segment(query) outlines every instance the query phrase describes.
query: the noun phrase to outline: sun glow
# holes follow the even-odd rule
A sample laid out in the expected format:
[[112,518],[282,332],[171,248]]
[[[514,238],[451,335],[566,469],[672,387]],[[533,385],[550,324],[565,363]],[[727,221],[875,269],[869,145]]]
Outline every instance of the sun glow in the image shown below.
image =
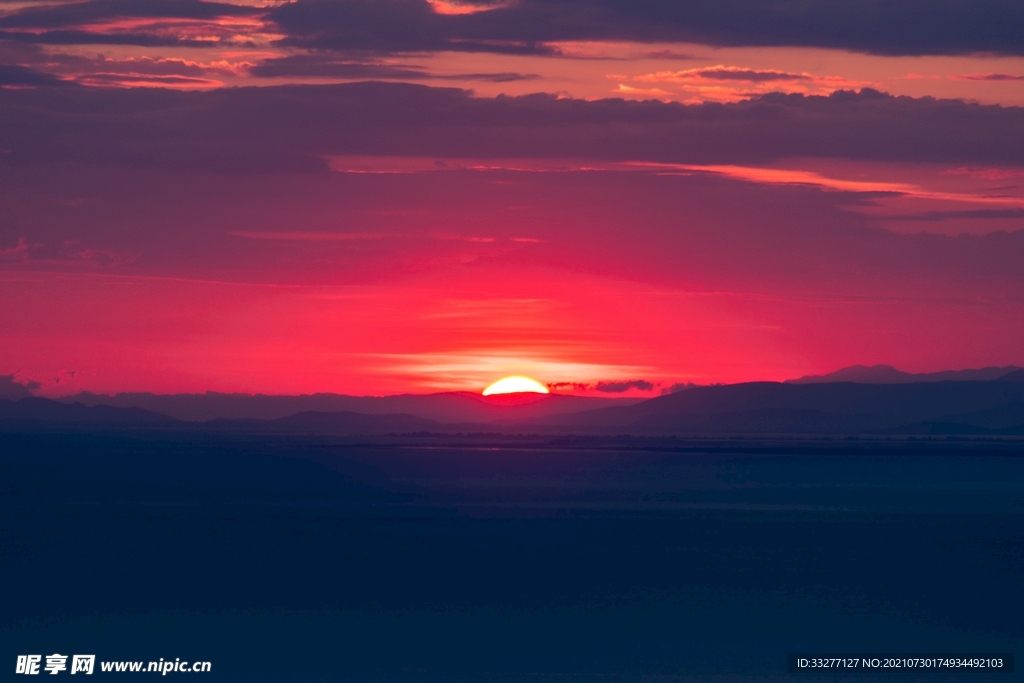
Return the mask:
[[521,376],[509,376],[501,379],[493,383],[483,391],[483,395],[487,396],[500,394],[523,393],[527,392],[530,393],[549,394],[548,388],[533,379]]

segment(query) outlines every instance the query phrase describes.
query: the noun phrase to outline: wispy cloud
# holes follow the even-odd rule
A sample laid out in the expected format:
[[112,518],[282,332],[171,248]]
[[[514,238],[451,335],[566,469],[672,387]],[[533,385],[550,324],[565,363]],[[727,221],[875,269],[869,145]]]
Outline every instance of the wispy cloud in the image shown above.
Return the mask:
[[600,377],[621,377],[627,382],[638,374],[652,372],[651,368],[626,365],[605,365],[537,355],[524,355],[521,350],[502,350],[474,351],[410,354],[372,354],[370,358],[377,358],[382,364],[382,370],[414,379],[421,386],[451,389],[479,390],[499,377],[511,375],[525,375],[544,383],[558,384],[568,382],[592,384]]
[[401,236],[397,233],[354,233],[332,232],[309,232],[297,231],[293,232],[261,231],[230,231],[230,235],[249,239],[281,241],[316,242],[356,241],[365,240],[378,240]]
[[877,218],[888,220],[934,222],[953,220],[1024,220],[1024,207],[1003,209],[988,209],[953,211],[932,211],[910,214],[877,216]]
[[24,260],[28,257],[29,246],[25,238],[21,237],[16,245],[6,248],[0,248],[0,261],[17,260]]
[[659,72],[637,76],[635,80],[647,82],[664,82],[689,83],[696,79],[704,80],[725,81],[770,82],[813,80],[815,77],[808,73],[791,73],[773,70],[761,70],[732,66],[720,65],[683,70]]
[[[285,37],[266,16],[276,3],[256,4],[251,2],[227,3],[183,0],[169,3],[80,1],[70,3],[22,4],[17,12],[0,13],[0,40],[17,45],[51,46],[48,51],[56,60],[88,53],[96,46],[105,45],[116,54],[135,51],[134,58],[152,57],[152,49],[172,51],[177,48],[204,49],[251,50],[258,47],[266,48]],[[185,53],[179,52],[174,55],[180,57]]]
[[[618,86],[618,91],[631,96],[649,94],[657,99],[681,99],[693,102],[706,101],[735,102],[771,92],[783,91],[795,93],[828,95],[838,90],[878,86],[874,82],[834,76],[820,76],[807,72],[795,72],[773,69],[760,69],[741,66],[719,64],[681,70],[653,72],[629,77],[611,75],[607,77],[622,81]],[[627,84],[627,79],[630,83],[662,86],[645,88]],[[675,86],[676,91],[667,91],[662,88]]]
[[1024,81],[1024,75],[1017,75],[1001,73],[989,73],[985,74],[968,74],[955,76],[951,77],[955,80],[982,81]]
[[432,10],[435,14],[446,15],[463,15],[476,14],[510,6],[513,4],[512,0],[490,3],[479,3],[445,0],[427,0]]
[[[607,172],[685,173],[708,173],[748,182],[776,185],[794,185],[814,187],[829,191],[869,194],[885,194],[933,200],[1014,206],[1024,206],[1024,198],[1011,195],[992,195],[990,191],[954,192],[927,188],[913,183],[841,178],[805,170],[735,165],[704,165],[665,163],[646,161],[608,161],[587,159],[440,159],[429,157],[378,157],[370,159],[362,157],[336,157],[331,159],[331,169],[348,172],[409,173],[452,171],[511,171],[536,173]],[[992,179],[1018,177],[1023,171],[1011,169],[952,169],[946,173],[970,174]],[[439,233],[434,236],[440,239],[468,239],[485,242],[495,238],[454,236]],[[536,241],[529,238],[512,238],[518,242]]]
[[[987,194],[931,190],[913,184],[876,181],[852,180],[828,177],[812,171],[726,165],[703,165],[661,164],[657,166],[691,172],[695,171],[714,174],[751,182],[778,185],[802,185],[843,192],[894,194],[922,199],[1016,206],[1024,206],[1024,198],[1012,196],[992,196]],[[638,165],[645,169],[656,165],[644,162]]]
[[85,74],[77,77],[76,82],[84,85],[104,87],[136,88],[141,87],[154,87],[184,90],[208,90],[222,87],[225,83],[215,79],[175,75],[163,75],[136,73],[95,73]]
[[992,167],[958,167],[941,172],[947,175],[962,175],[989,180],[1003,180],[1015,178],[1024,178],[1024,169],[1018,168]]

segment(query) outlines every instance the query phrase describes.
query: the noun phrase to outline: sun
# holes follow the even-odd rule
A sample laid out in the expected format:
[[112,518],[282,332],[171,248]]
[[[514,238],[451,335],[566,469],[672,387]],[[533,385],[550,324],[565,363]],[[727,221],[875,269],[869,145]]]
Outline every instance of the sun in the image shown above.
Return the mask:
[[548,388],[536,381],[530,378],[522,376],[509,376],[501,379],[493,383],[483,391],[483,395],[487,396],[500,394],[523,393],[530,393],[549,394]]

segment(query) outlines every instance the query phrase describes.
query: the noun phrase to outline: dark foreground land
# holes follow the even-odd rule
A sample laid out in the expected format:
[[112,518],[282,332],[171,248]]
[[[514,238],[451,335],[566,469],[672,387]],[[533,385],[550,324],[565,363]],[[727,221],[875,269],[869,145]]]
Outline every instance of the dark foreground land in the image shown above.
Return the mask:
[[[209,660],[211,673],[169,673],[170,677],[216,681],[699,681],[824,680],[784,672],[787,652],[1024,652],[1024,452],[1020,441],[991,439],[720,441],[467,437],[349,439],[330,437],[128,432],[25,432],[0,434],[0,669],[12,678],[17,654],[95,653],[98,660]],[[966,674],[931,679],[1015,681],[1022,674]],[[152,679],[156,673],[100,673],[97,679]]]

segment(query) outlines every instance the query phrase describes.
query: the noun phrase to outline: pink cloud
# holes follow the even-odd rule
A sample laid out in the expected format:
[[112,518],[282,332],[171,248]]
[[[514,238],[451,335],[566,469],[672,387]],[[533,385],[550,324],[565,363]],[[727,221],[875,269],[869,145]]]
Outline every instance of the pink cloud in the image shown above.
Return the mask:
[[[836,76],[817,76],[807,72],[798,73],[771,69],[758,69],[720,64],[713,66],[674,71],[661,71],[634,76],[628,79],[635,83],[669,84],[679,86],[681,92],[675,93],[658,90],[661,99],[678,99],[680,94],[684,95],[684,101],[693,102],[709,101],[736,102],[770,92],[782,91],[805,94],[830,94],[838,90],[855,89],[877,85],[873,82]],[[645,91],[620,82],[618,91],[627,94]]]
[[443,0],[427,0],[432,10],[435,14],[446,15],[461,15],[476,14],[510,6],[514,3],[510,0],[502,2],[483,4],[478,3]]
[[1024,81],[1024,75],[1016,75],[1000,73],[988,73],[986,74],[968,74],[950,77],[956,80],[979,81]]
[[220,80],[205,78],[175,75],[159,75],[135,73],[91,73],[78,76],[77,80],[80,84],[97,87],[137,88],[141,87],[164,88],[180,90],[209,90],[223,87],[224,83]]
[[25,238],[21,236],[15,246],[7,248],[0,248],[0,260],[23,260],[27,258],[29,250],[29,246]]
[[308,232],[298,231],[294,232],[274,231],[230,231],[230,235],[249,239],[283,241],[314,242],[326,242],[372,240],[385,239],[400,236],[395,233],[354,233],[332,232]]

